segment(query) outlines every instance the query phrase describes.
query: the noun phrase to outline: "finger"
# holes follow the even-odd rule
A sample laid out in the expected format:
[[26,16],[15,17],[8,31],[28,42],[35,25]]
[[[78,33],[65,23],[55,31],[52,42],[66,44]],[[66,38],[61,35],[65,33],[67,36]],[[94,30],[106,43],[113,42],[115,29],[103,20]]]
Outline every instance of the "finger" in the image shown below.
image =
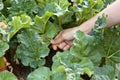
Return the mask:
[[52,44],[54,45],[52,45],[53,50],[57,50],[57,45]]
[[71,47],[68,45],[67,45],[63,48],[63,50],[67,50]]
[[58,48],[63,49],[67,44],[64,42],[63,42],[59,44],[58,47]]
[[74,45],[73,44],[73,41],[66,41],[64,42],[70,46]]
[[54,38],[56,39],[51,40],[52,45],[53,44],[57,44],[61,43],[64,39],[62,37],[62,33],[61,32]]

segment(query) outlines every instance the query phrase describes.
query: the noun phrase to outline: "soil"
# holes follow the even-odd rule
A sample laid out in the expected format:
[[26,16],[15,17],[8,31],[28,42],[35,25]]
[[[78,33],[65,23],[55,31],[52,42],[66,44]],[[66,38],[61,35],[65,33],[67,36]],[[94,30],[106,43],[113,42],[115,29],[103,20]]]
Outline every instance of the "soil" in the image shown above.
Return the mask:
[[[14,51],[12,53],[16,53],[14,52],[16,50],[9,50],[7,51],[5,56],[7,60],[10,64],[10,67],[9,65],[8,70],[13,72],[18,79],[19,80],[26,80],[26,79],[28,75],[33,69],[29,67],[25,66],[23,66],[19,61],[19,64],[15,63],[17,62],[12,60],[14,60],[13,56],[15,55],[13,54],[8,54],[12,52],[10,51]],[[55,55],[56,51],[52,50],[51,50],[49,54],[45,59],[46,59],[46,62],[44,66],[49,67],[51,70],[52,62],[53,64],[52,60],[52,57]]]

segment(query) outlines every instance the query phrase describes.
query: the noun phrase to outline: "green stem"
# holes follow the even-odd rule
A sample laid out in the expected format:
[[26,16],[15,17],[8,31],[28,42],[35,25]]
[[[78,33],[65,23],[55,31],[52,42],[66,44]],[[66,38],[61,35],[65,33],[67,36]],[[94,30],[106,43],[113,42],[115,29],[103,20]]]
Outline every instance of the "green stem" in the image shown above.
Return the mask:
[[120,50],[117,51],[113,53],[113,54],[108,57],[109,58],[110,58],[116,54],[116,53],[120,52]]
[[3,57],[0,57],[0,68],[4,68],[5,67],[5,63]]

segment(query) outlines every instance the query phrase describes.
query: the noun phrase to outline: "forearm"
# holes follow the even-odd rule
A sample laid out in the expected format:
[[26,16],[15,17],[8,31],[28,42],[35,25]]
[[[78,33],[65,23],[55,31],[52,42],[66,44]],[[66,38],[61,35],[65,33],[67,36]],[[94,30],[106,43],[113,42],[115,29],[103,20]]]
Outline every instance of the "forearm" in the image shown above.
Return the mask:
[[86,33],[89,33],[94,26],[95,22],[99,16],[101,16],[103,13],[107,15],[107,20],[106,18],[107,22],[107,26],[105,27],[110,27],[116,24],[120,23],[120,17],[119,10],[120,4],[120,0],[118,0],[116,1],[102,11],[95,16],[90,19],[79,26],[78,25],[78,29]]

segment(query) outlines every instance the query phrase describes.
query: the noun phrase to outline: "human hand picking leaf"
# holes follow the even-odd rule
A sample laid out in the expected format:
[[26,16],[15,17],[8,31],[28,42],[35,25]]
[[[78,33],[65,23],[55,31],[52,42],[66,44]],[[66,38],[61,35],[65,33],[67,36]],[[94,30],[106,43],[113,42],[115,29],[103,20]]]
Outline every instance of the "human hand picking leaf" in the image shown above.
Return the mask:
[[110,5],[104,9],[96,15],[79,26],[72,28],[61,31],[51,42],[52,46],[52,48],[55,50],[59,49],[58,48],[63,50],[67,50],[72,46],[72,42],[74,38],[74,33],[78,30],[79,30],[87,34],[89,34],[93,28],[95,24],[95,23],[99,16],[102,16],[102,14],[106,14],[107,16],[106,20],[107,24],[105,27],[110,27],[112,26],[120,23],[120,15],[118,11],[120,6],[119,3],[120,5],[120,0],[117,0]]

